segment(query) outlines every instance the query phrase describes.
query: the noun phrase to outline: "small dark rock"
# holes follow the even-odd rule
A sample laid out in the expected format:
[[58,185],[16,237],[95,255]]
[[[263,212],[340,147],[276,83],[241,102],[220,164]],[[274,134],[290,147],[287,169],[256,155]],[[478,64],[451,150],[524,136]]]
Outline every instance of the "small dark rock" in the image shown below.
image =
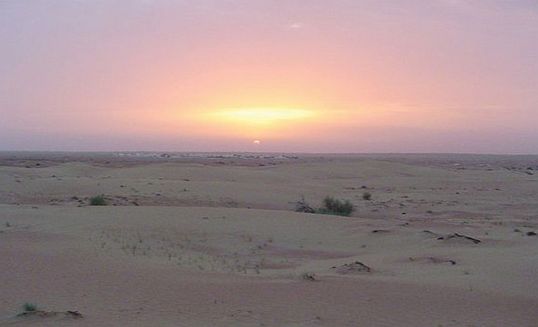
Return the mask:
[[388,233],[391,231],[387,230],[377,229],[379,230],[373,230],[372,233]]

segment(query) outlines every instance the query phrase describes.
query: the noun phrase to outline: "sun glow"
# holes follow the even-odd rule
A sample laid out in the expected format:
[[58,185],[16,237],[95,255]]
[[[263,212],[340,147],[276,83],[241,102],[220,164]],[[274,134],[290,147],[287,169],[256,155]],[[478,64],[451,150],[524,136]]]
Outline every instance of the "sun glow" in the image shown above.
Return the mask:
[[307,119],[314,115],[312,111],[300,109],[282,108],[239,108],[237,109],[230,109],[216,112],[215,115],[219,118],[230,122],[241,123],[265,125],[270,125],[281,122],[289,122],[295,120]]
[[200,126],[197,131],[206,135],[210,134],[223,138],[235,138],[248,139],[253,145],[258,146],[262,143],[262,140],[266,141],[285,138],[303,131],[320,119],[322,113],[316,109],[297,109],[301,107],[263,107],[222,107],[220,109],[201,111],[191,117],[193,125]]

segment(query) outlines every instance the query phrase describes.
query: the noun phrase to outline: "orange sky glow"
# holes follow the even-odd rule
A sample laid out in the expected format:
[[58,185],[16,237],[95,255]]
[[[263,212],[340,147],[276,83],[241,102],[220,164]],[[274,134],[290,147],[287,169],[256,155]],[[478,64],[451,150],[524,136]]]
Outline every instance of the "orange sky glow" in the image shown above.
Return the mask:
[[538,153],[538,5],[535,1],[465,0],[403,1],[275,1],[219,0],[182,1],[148,0],[118,1],[8,1],[0,1],[0,150],[57,150],[106,151],[129,150],[186,151],[346,152],[431,152]]

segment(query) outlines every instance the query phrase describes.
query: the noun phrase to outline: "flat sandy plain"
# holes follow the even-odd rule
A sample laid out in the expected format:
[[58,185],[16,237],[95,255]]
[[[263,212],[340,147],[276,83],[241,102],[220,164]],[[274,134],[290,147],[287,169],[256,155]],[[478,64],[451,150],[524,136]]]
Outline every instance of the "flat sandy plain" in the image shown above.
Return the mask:
[[[538,156],[420,155],[315,155],[112,153],[5,153],[0,153],[0,326],[538,326],[538,235]],[[352,217],[344,217],[294,212],[295,202],[303,197],[314,207],[327,195],[351,200],[357,208]],[[24,302],[34,302],[42,312],[17,317]],[[109,206],[88,206],[90,196],[105,194]],[[372,194],[371,200],[362,199],[364,191]],[[78,311],[82,318],[66,311]]]

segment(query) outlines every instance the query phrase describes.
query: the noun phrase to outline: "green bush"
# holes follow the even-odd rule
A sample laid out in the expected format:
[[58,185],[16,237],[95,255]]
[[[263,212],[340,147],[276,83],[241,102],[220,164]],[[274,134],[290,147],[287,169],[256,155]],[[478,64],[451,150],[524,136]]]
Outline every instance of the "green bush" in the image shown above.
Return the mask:
[[105,199],[104,195],[96,195],[98,196],[91,197],[90,200],[90,205],[95,206],[103,206],[107,205],[107,203]]
[[323,206],[317,211],[323,214],[328,214],[344,216],[350,216],[354,209],[353,204],[349,200],[345,200],[345,201],[333,198],[334,197],[327,196],[323,201]]
[[23,311],[26,312],[32,312],[37,310],[37,305],[32,303],[27,302],[23,304]]

